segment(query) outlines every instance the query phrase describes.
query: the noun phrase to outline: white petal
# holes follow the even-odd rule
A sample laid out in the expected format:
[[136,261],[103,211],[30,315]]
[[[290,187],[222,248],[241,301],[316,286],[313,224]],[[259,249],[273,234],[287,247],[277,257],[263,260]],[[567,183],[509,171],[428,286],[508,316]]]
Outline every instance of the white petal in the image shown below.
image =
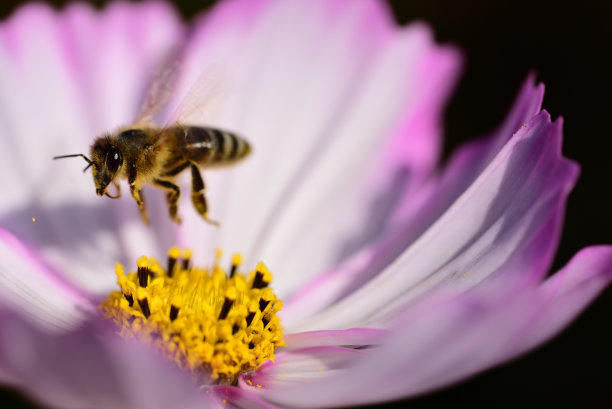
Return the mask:
[[150,79],[148,75],[183,34],[174,12],[168,6],[155,3],[142,6],[118,3],[100,13],[83,4],[74,5],[59,13],[44,5],[30,5],[21,9],[0,27],[0,82],[3,92],[0,96],[0,131],[4,142],[0,157],[0,172],[12,176],[3,179],[3,191],[12,192],[0,203],[0,226],[10,231],[40,256],[43,261],[65,279],[91,292],[105,291],[114,287],[113,266],[117,260],[133,262],[141,252],[159,253],[148,228],[143,226],[137,214],[136,206],[128,196],[116,201],[97,198],[90,175],[81,174],[85,163],[80,159],[51,160],[53,155],[88,152],[88,146],[99,133],[132,121]]
[[248,389],[263,388],[267,390],[273,390],[277,388],[284,388],[302,384],[306,384],[315,381],[323,376],[341,376],[344,370],[366,354],[364,351],[360,350],[330,346],[320,346],[300,349],[279,353],[276,358],[274,363],[268,362],[263,365],[252,375],[246,375],[241,378],[241,387]]
[[[337,260],[347,237],[360,230],[371,241],[383,220],[372,226],[367,219],[372,197],[390,188],[379,180],[402,169],[408,171],[415,188],[432,169],[437,159],[439,140],[438,124],[440,109],[454,77],[457,60],[453,51],[436,47],[427,28],[419,24],[398,33],[385,8],[375,2],[317,2],[281,1],[223,3],[206,18],[202,31],[196,34],[187,77],[194,81],[203,68],[219,62],[227,67],[231,86],[220,117],[211,123],[243,134],[253,145],[253,153],[245,162],[230,169],[206,173],[212,217],[222,222],[221,232],[211,232],[189,211],[186,224],[187,235],[193,241],[205,243],[217,241],[225,248],[246,253],[247,264],[263,259],[276,271],[282,272],[275,280],[275,287],[282,295],[293,289],[311,274]],[[422,81],[422,71],[431,73],[430,81]],[[399,141],[404,150],[392,149]]]
[[0,377],[11,385],[23,391],[45,406],[75,409],[88,407],[125,409],[134,408],[166,408],[170,407],[193,408],[211,407],[213,398],[197,388],[193,378],[140,342],[122,340],[112,329],[97,322],[88,322],[71,332],[54,334],[42,333],[39,328],[31,326],[20,317],[0,310],[0,329],[3,335],[0,339]]
[[272,376],[271,389],[261,388],[259,395],[277,404],[294,407],[330,407],[372,403],[412,396],[436,389],[513,358],[554,336],[588,305],[612,281],[612,246],[601,246],[583,249],[560,271],[541,285],[538,279],[525,280],[507,279],[503,285],[484,286],[477,291],[460,294],[440,294],[425,299],[398,319],[394,331],[381,346],[365,350],[363,355],[350,366],[329,375],[325,374],[309,383],[282,383],[282,362],[272,371],[272,364],[262,376],[262,383]]
[[282,316],[294,325],[302,318],[320,311],[354,291],[379,273],[416,240],[430,225],[436,221],[475,180],[517,129],[539,112],[543,94],[543,85],[535,86],[533,75],[529,76],[518,95],[514,104],[502,126],[491,135],[478,141],[469,142],[458,149],[453,155],[441,175],[429,181],[427,186],[413,194],[405,193],[408,197],[400,199],[400,203],[390,219],[390,226],[377,242],[359,252],[330,270],[321,272],[317,278],[301,288],[299,292],[285,301]]
[[55,331],[63,331],[74,328],[95,313],[95,306],[72,287],[49,271],[31,254],[24,247],[16,238],[6,231],[0,230],[0,306],[17,311],[36,325],[46,330]]
[[[543,112],[517,133],[476,181],[437,222],[384,271],[364,286],[326,311],[312,318],[301,330],[362,326],[376,314],[380,317],[441,282],[449,282],[464,288],[472,286],[493,274],[544,274],[550,263],[559,233],[565,199],[577,176],[577,166],[560,157],[561,123],[551,124],[547,113]],[[540,253],[531,251],[531,246],[547,249]],[[529,264],[520,260],[528,254]]]

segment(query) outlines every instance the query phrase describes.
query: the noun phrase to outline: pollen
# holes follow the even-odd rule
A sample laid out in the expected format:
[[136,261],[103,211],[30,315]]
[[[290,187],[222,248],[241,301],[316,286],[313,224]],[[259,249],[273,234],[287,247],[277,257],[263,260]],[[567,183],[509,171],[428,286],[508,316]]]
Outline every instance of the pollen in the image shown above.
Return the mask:
[[136,271],[126,274],[122,265],[117,263],[115,270],[120,291],[112,292],[100,305],[106,316],[118,325],[120,335],[129,339],[138,339],[153,346],[165,356],[206,383],[235,384],[239,374],[255,370],[268,360],[274,360],[275,349],[284,345],[281,326],[277,313],[282,309],[282,303],[275,295],[269,286],[273,276],[262,262],[251,272],[241,272],[242,255],[234,255],[227,271],[220,266],[221,250],[217,251],[214,264],[210,269],[191,266],[191,252],[172,247],[168,253],[168,258],[165,269],[155,258],[142,257],[136,261]]

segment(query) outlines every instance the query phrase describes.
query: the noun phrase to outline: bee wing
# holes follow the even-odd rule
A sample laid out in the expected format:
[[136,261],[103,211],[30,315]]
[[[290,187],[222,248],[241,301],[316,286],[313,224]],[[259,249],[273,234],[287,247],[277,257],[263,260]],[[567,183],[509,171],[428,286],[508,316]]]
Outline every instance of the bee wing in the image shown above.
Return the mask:
[[175,89],[177,84],[181,66],[181,51],[177,49],[173,49],[165,57],[155,73],[151,83],[147,91],[134,124],[137,126],[149,126],[153,124],[155,115],[166,106],[172,95]]
[[205,125],[220,114],[221,102],[227,94],[228,84],[228,78],[227,71],[224,64],[218,62],[210,65],[203,71],[191,87],[184,98],[170,117],[169,123],[177,123],[193,125]]

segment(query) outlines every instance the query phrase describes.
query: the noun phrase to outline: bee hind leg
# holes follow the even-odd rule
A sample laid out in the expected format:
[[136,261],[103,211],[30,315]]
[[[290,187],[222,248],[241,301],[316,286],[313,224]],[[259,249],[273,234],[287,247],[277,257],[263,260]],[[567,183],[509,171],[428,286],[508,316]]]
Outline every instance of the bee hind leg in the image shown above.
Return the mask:
[[177,215],[178,210],[178,206],[177,204],[180,197],[181,190],[179,186],[172,182],[165,180],[159,179],[155,179],[154,183],[167,191],[166,195],[169,212],[170,216],[172,220],[179,224],[181,223],[181,218]]
[[206,199],[204,193],[204,183],[199,170],[196,164],[191,163],[192,185],[192,191],[191,196],[192,202],[196,210],[206,222],[214,225],[219,226],[219,223],[208,218],[208,208]]

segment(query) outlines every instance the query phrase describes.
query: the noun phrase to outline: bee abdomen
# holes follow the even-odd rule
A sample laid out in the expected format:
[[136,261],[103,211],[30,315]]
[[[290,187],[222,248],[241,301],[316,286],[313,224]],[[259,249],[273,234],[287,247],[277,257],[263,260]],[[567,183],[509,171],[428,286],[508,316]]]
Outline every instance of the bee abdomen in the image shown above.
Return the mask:
[[250,146],[246,140],[232,133],[214,128],[190,127],[186,130],[190,133],[190,148],[202,152],[207,151],[205,155],[194,155],[202,158],[198,161],[205,165],[226,164],[239,160],[247,156],[250,151]]

